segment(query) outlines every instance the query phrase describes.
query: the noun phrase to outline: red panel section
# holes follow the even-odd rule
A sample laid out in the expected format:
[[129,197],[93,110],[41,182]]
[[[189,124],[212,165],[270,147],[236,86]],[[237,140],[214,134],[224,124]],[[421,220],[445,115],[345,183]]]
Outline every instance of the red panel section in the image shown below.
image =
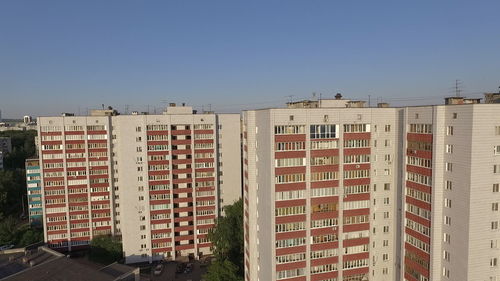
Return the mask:
[[310,172],[318,172],[335,171],[339,171],[339,165],[325,165],[323,166],[311,166],[310,170],[312,171]]
[[343,201],[354,201],[365,200],[369,200],[370,198],[370,193],[361,193],[359,194],[350,194],[346,196],[348,197],[344,197]]
[[407,141],[411,141],[426,142],[432,143],[433,139],[433,135],[431,134],[425,134],[411,133],[407,133]]
[[284,207],[299,206],[306,205],[306,199],[295,199],[297,200],[292,200],[276,201],[275,203],[275,207],[278,208]]
[[275,142],[286,142],[301,141],[305,141],[306,139],[306,135],[304,134],[291,134],[289,135],[275,135]]
[[337,180],[332,180],[330,181],[323,181],[311,182],[310,184],[311,188],[316,188],[333,187],[338,187],[339,185],[339,181]]
[[280,264],[276,265],[276,271],[288,270],[293,269],[300,268],[304,268],[306,267],[306,263],[305,261],[301,261],[299,262],[295,262],[283,264]]
[[345,132],[343,136],[344,140],[351,140],[355,139],[357,140],[366,139],[370,139],[371,137],[370,132],[353,133],[349,133]]
[[340,200],[337,199],[340,197],[336,196],[330,196],[326,197],[321,197],[311,198],[311,205],[326,203],[336,203]]
[[275,152],[275,159],[294,158],[305,158],[306,156],[306,151],[287,151],[285,152]]
[[363,163],[361,164],[345,164],[343,168],[347,171],[350,170],[369,170],[370,168],[370,164],[368,163]]
[[432,170],[428,168],[420,167],[417,166],[407,165],[406,168],[408,172],[418,173],[419,174],[428,176],[432,176]]
[[278,192],[285,191],[298,190],[302,190],[306,189],[306,183],[304,182],[300,183],[295,183],[277,184],[275,186],[275,191]]
[[420,217],[409,212],[405,212],[405,217],[415,222],[417,222],[425,226],[430,227],[431,227],[431,221],[424,218]]
[[298,167],[291,167],[275,168],[275,175],[293,174],[300,173],[304,173],[306,172],[306,168],[305,166],[302,166]]
[[297,231],[280,233],[276,233],[275,238],[277,239],[275,240],[280,240],[294,238],[306,237],[306,232],[305,230],[303,231]]
[[343,232],[351,232],[365,230],[369,230],[370,228],[370,227],[369,223],[365,223],[361,224],[345,225],[343,227]]
[[344,152],[344,155],[356,155],[369,154],[371,153],[371,149],[368,147],[366,148],[345,148],[343,152]]
[[319,150],[311,150],[310,153],[311,157],[329,156],[338,156],[339,154],[339,149],[323,149]]
[[303,246],[298,246],[294,247],[282,248],[276,249],[276,255],[285,255],[289,254],[306,252],[306,247],[305,245]]
[[276,217],[275,219],[275,223],[277,224],[295,222],[299,222],[306,221],[306,215],[291,215],[293,216]]

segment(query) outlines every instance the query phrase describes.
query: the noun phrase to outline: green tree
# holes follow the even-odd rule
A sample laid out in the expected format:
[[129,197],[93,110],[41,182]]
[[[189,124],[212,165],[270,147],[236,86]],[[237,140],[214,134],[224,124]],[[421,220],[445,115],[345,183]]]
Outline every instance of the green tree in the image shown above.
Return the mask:
[[123,256],[122,245],[121,241],[117,238],[112,236],[97,236],[92,239],[90,246],[90,259],[97,262],[104,264],[108,264],[119,261],[121,260]]
[[6,154],[4,158],[4,164],[6,169],[11,170],[20,169],[24,169],[26,159],[35,155],[36,154],[35,137],[38,133],[34,130],[30,130],[26,131],[8,131],[0,132],[0,136],[9,137],[11,138],[12,152]]
[[0,213],[7,217],[8,216],[14,216],[18,217],[21,213],[22,209],[22,203],[26,201],[26,181],[25,174],[24,170],[8,170],[6,171],[0,170]]
[[26,225],[24,228],[24,232],[20,237],[20,239],[18,243],[17,243],[19,247],[24,247],[35,243],[42,242],[44,238],[43,235],[42,231],[39,229],[34,229],[30,228]]
[[[212,248],[216,261],[209,268],[206,276],[208,280],[220,280],[235,281],[242,280],[244,272],[244,242],[243,219],[243,201],[241,199],[233,204],[225,207],[225,216],[221,217],[217,219],[215,227],[209,231],[208,237],[212,244]],[[235,278],[230,277],[234,275]]]
[[17,244],[18,234],[17,223],[16,219],[10,216],[9,217],[3,218],[2,219],[0,223],[0,245],[9,244]]
[[210,266],[207,273],[204,277],[208,281],[243,281],[243,277],[238,274],[238,267],[231,262],[227,260],[220,261],[218,260],[213,263]]

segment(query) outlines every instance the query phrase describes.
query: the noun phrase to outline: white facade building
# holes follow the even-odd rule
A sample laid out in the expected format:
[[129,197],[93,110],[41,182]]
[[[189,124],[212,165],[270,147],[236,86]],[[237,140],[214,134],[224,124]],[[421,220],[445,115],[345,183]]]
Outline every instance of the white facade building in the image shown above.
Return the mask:
[[45,240],[53,247],[70,249],[87,245],[94,236],[108,234],[121,235],[126,263],[140,262],[191,255],[195,257],[210,253],[210,244],[206,236],[223,206],[233,203],[241,197],[241,179],[240,114],[193,114],[192,108],[183,106],[168,109],[163,115],[129,115],[42,117],[38,119],[42,176]]

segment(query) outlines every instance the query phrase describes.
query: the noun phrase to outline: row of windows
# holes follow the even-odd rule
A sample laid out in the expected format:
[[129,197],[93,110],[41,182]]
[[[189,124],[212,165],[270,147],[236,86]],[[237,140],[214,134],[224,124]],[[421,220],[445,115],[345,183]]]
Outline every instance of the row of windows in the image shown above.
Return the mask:
[[432,184],[432,178],[429,176],[427,176],[411,172],[407,172],[407,180],[413,182],[428,186],[431,186]]
[[276,159],[275,162],[275,167],[286,167],[301,166],[305,166],[306,164],[306,158],[284,158],[282,159]]
[[405,203],[405,207],[406,211],[423,218],[430,220],[431,218],[431,212],[422,208],[416,206],[408,203]]
[[353,179],[362,178],[366,178],[370,177],[370,170],[347,170],[349,171],[344,171],[344,179]]
[[369,216],[367,215],[359,215],[355,216],[344,216],[343,219],[343,223],[344,225],[355,224],[368,223],[369,221]]
[[303,268],[299,268],[297,269],[285,270],[276,272],[276,278],[277,280],[289,278],[297,277],[305,275],[305,269]]
[[428,227],[413,221],[414,220],[405,219],[406,223],[406,227],[422,234],[427,235],[425,236],[430,236],[430,228]]
[[311,173],[311,181],[322,181],[333,180],[337,180],[338,178],[338,172],[314,172],[316,173]]
[[370,186],[368,185],[357,185],[353,186],[345,186],[344,189],[344,194],[346,195],[350,194],[369,193],[370,189]]
[[324,265],[312,266],[310,272],[311,274],[315,274],[319,273],[335,271],[337,270],[337,264],[326,264]]
[[362,154],[360,155],[345,155],[344,158],[344,162],[345,164],[358,163],[369,163],[370,161],[370,154]]
[[360,148],[369,147],[370,145],[370,140],[366,139],[361,139],[363,140],[344,140],[344,147],[347,148]]
[[411,133],[428,134],[432,134],[432,125],[430,124],[410,124],[409,127],[409,132]]
[[432,162],[430,159],[421,158],[412,156],[408,156],[407,159],[407,164],[415,166],[423,167],[427,168],[431,168]]
[[276,192],[276,200],[289,200],[305,198],[305,190],[293,190],[295,191],[290,191]]
[[344,261],[343,265],[343,269],[352,269],[356,268],[365,267],[369,266],[369,259],[362,259],[358,260]]
[[429,203],[431,203],[431,194],[420,191],[412,188],[406,187],[406,195],[413,198]]
[[303,174],[292,174],[280,175],[276,176],[276,182],[277,184],[284,183],[303,182],[305,181],[305,174],[301,173]]
[[406,238],[405,241],[415,247],[418,248],[427,253],[430,253],[430,245],[408,234],[405,234]]
[[432,143],[428,142],[416,141],[408,141],[407,145],[408,149],[413,150],[428,151],[432,151]]
[[276,240],[276,248],[282,248],[298,246],[305,245],[306,243],[306,238],[304,237],[300,237],[302,238],[295,238],[280,240]]
[[337,193],[338,189],[335,187],[326,187],[324,188],[312,188],[311,191],[311,197],[321,197],[337,195]]
[[294,262],[302,261],[306,259],[306,254],[304,253],[294,253],[296,254],[292,254],[280,256],[276,256],[276,263],[279,264]]
[[275,211],[275,216],[285,216],[301,214],[305,214],[306,210],[306,207],[304,206],[294,206],[292,207],[288,207],[276,208]]

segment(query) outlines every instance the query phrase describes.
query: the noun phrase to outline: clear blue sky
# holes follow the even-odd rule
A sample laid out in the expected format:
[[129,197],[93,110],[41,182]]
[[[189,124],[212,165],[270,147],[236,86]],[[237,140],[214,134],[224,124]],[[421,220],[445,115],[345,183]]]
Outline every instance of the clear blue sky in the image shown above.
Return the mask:
[[0,107],[4,117],[16,118],[28,113],[35,116],[82,111],[105,104],[122,111],[128,103],[130,110],[153,110],[162,106],[162,101],[187,103],[197,108],[210,104],[217,111],[228,112],[242,109],[282,105],[293,94],[295,99],[310,97],[312,92],[320,93],[327,98],[340,91],[348,98],[367,98],[370,93],[373,103],[379,96],[396,105],[440,103],[443,96],[450,94],[455,79],[462,79],[464,94],[477,97],[483,91],[497,91],[500,84],[500,1],[228,1],[134,1],[2,0],[0,4]]

